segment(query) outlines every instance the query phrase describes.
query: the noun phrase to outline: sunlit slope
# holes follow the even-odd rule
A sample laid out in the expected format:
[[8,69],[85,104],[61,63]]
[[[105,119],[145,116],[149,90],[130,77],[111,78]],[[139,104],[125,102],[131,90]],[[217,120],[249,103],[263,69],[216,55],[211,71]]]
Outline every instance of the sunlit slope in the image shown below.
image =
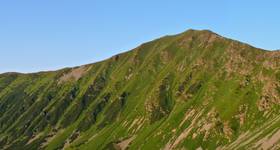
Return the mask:
[[144,44],[128,52],[117,55],[105,61],[74,68],[69,68],[57,71],[28,74],[9,73],[0,75],[0,149],[130,149],[201,149],[232,149],[279,148],[280,144],[280,51],[264,51],[239,42],[222,37],[210,31],[202,31],[190,30],[177,35],[164,37]]

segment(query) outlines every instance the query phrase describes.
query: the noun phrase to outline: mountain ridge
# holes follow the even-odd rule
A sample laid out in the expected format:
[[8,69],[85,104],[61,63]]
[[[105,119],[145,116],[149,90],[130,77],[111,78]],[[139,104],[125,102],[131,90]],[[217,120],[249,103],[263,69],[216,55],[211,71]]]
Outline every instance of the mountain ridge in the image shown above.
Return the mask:
[[[224,37],[226,36],[219,35],[219,34],[208,29],[196,30],[198,29],[189,29],[185,31],[177,34],[166,35],[156,39],[146,42],[143,43],[138,46],[136,46],[136,48],[139,47],[144,44],[158,40],[159,40],[165,37],[170,37],[177,36],[188,33],[189,32],[207,32],[207,33],[216,35],[222,38],[223,38],[234,41],[239,42],[239,43],[247,45],[254,48],[259,49],[263,51],[269,52],[273,52],[280,53],[280,49],[272,50],[265,49],[259,48],[254,46],[241,41],[230,38]],[[21,72],[6,72],[0,73],[0,75],[7,74],[30,74],[39,73],[50,72],[57,71],[65,69],[73,68],[81,66],[85,66],[83,65],[76,65],[78,66],[68,67],[64,67],[61,69],[49,70],[41,71],[29,72],[25,73]],[[121,54],[126,53],[135,49],[134,47],[133,49],[120,53],[114,55],[110,57],[106,58],[102,60],[91,63],[85,64],[86,65],[91,65],[100,62],[105,61],[111,58]]]

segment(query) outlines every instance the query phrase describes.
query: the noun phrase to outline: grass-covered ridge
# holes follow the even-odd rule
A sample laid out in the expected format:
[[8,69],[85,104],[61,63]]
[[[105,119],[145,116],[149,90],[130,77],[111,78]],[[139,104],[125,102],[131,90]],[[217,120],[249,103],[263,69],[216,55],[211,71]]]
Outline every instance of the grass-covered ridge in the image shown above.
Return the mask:
[[206,30],[190,30],[177,35],[164,37],[144,44],[130,51],[115,56],[107,60],[92,64],[50,72],[44,72],[29,74],[9,73],[0,75],[0,149],[70,149],[179,149],[183,148],[190,149],[234,149],[279,148],[280,138],[280,52],[261,50],[240,42],[225,38]]

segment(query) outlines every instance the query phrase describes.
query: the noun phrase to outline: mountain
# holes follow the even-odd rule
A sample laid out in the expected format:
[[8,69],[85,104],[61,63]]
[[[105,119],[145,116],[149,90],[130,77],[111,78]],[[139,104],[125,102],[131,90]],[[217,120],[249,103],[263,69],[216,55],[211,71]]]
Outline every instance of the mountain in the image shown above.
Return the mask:
[[233,40],[225,38],[208,30],[189,30],[180,34],[160,38],[142,45],[132,50],[103,61],[78,67],[61,69],[57,71],[26,74],[14,73],[0,74],[0,149],[44,149],[48,150],[59,149],[91,149],[115,149],[119,150],[130,149],[221,149],[279,149],[280,145],[280,51],[267,51]]

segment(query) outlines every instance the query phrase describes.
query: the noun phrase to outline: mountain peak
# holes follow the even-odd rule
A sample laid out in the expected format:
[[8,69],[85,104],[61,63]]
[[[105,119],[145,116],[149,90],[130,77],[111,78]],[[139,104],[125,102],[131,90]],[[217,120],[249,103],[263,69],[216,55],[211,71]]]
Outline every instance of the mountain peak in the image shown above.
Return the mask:
[[195,29],[189,29],[185,31],[180,34],[203,34],[201,35],[206,34],[204,35],[213,34],[218,35],[218,34],[210,30],[206,29],[199,30]]

